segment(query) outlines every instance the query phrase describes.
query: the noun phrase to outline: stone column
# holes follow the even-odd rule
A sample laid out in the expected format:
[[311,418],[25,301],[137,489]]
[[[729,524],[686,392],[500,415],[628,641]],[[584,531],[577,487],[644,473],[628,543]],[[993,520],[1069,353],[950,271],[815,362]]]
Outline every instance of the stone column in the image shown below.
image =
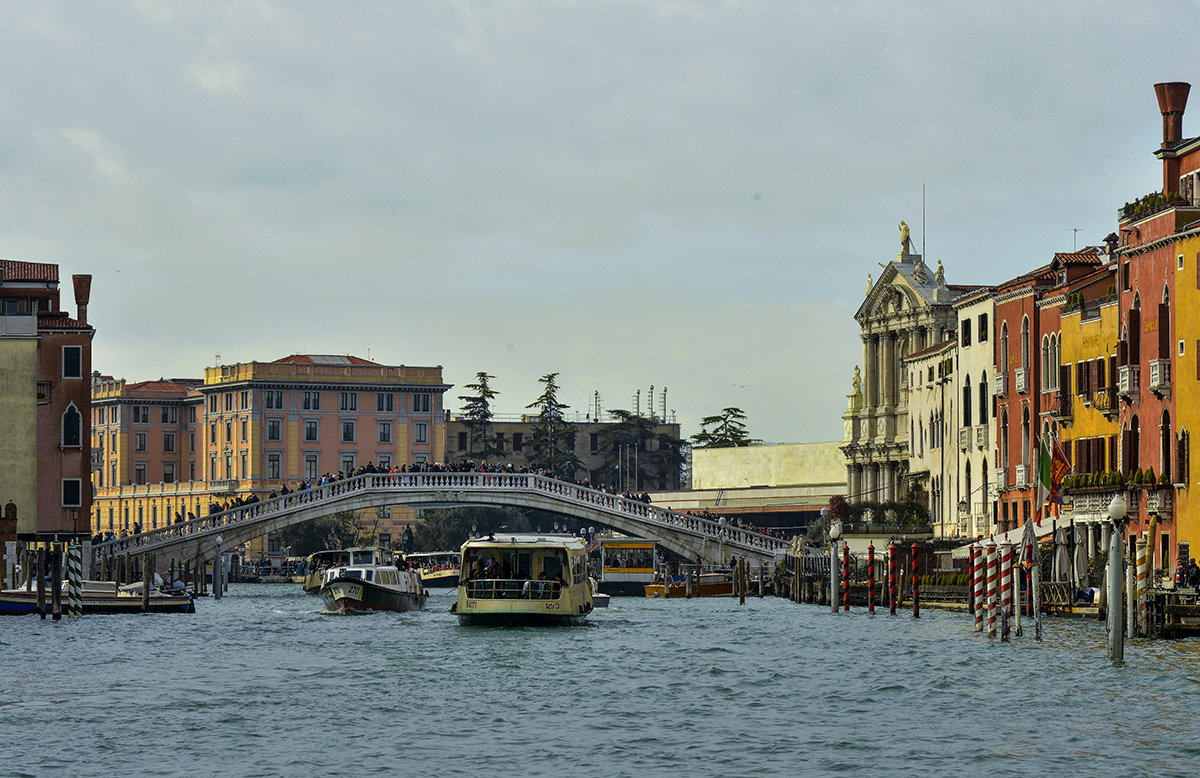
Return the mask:
[[885,332],[881,339],[881,360],[884,366],[880,372],[882,381],[882,404],[889,408],[894,406],[895,402],[894,384],[895,380],[895,332]]
[[873,387],[874,377],[872,340],[871,336],[865,334],[861,336],[863,343],[863,383],[864,407],[869,409],[873,404]]

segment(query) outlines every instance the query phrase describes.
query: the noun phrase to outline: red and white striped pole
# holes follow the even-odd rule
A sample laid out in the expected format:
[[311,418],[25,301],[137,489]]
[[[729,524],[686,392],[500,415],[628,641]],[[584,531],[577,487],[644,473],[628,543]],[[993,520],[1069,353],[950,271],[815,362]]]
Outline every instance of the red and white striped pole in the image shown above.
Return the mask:
[[1001,639],[1007,641],[1010,636],[1010,620],[1012,612],[1012,593],[1011,589],[1013,552],[1011,544],[1006,542],[1000,545],[999,585],[1000,599]]
[[984,628],[984,561],[983,548],[981,544],[977,543],[973,546],[974,551],[972,575],[972,588],[973,606],[975,621],[975,631],[982,632]]
[[968,551],[968,612],[974,616],[975,611],[975,584],[974,577],[977,549],[976,545],[973,541],[969,546]]
[[915,618],[920,618],[919,607],[919,572],[920,566],[918,552],[918,545],[915,540],[912,545],[912,584],[913,606],[913,614]]
[[1034,617],[1033,572],[1032,564],[1036,564],[1034,557],[1034,544],[1030,542],[1026,542],[1026,557],[1024,557],[1032,563],[1025,568],[1026,591],[1026,614],[1031,617]]
[[891,615],[896,615],[897,611],[897,549],[894,542],[889,542],[888,549],[889,602],[890,611]]
[[987,636],[992,639],[996,636],[997,558],[995,542],[990,540],[986,546],[986,580]]
[[873,614],[875,609],[875,548],[873,543],[869,543],[868,548],[868,607],[869,613]]
[[848,543],[844,543],[842,568],[843,574],[843,610],[847,613],[850,609],[850,582],[849,567],[850,557]]

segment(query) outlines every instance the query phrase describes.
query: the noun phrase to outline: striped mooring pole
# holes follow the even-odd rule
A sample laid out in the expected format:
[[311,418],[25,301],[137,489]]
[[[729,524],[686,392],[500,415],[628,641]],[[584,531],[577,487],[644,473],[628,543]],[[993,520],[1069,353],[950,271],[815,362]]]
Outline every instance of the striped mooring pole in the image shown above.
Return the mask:
[[894,542],[889,542],[888,548],[889,604],[891,615],[896,615],[897,611],[897,566],[896,562],[897,552],[896,546]]
[[1026,615],[1034,617],[1034,587],[1033,583],[1034,569],[1036,562],[1034,558],[1034,546],[1032,542],[1027,542],[1025,548],[1025,559],[1030,561],[1025,573],[1027,590],[1026,603]]
[[912,585],[913,607],[913,615],[916,619],[920,617],[919,607],[919,572],[920,566],[918,552],[918,545],[915,540],[912,545]]
[[1012,595],[1011,586],[1013,553],[1011,544],[1006,542],[1000,545],[999,584],[1000,599],[1001,641],[1007,641],[1010,637],[1010,621],[1012,609]]
[[1149,571],[1147,551],[1147,539],[1139,536],[1136,541],[1136,596],[1137,614],[1136,627],[1138,636],[1144,636],[1147,632],[1147,612],[1148,578]]
[[68,543],[68,617],[73,618],[80,617],[82,613],[82,598],[81,594],[82,570],[82,549],[80,541],[75,540]]
[[869,572],[868,583],[868,607],[869,613],[873,614],[875,609],[875,549],[873,543],[869,543],[868,548],[868,568]]
[[981,544],[977,543],[973,547],[973,560],[971,574],[974,618],[975,622],[975,631],[982,632],[984,628],[984,566],[983,549]]
[[996,589],[997,581],[997,555],[995,542],[990,540],[986,546],[986,583],[987,637],[992,638],[996,637],[996,627],[997,593]]
[[973,615],[975,614],[975,580],[974,576],[977,550],[976,544],[973,541],[968,548],[968,612]]

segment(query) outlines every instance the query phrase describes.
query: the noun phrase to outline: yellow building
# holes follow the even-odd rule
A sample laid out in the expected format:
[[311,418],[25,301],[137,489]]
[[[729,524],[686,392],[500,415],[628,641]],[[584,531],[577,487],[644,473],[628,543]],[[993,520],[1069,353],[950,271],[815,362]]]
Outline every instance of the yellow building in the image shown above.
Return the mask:
[[1175,491],[1176,505],[1174,510],[1180,559],[1186,554],[1196,557],[1195,551],[1200,543],[1200,495],[1194,502],[1190,498],[1190,463],[1193,446],[1189,432],[1200,428],[1200,230],[1193,229],[1181,234],[1176,244],[1176,267],[1174,312],[1176,324],[1176,373],[1171,382],[1175,397],[1176,423],[1178,430],[1175,482],[1184,486]]

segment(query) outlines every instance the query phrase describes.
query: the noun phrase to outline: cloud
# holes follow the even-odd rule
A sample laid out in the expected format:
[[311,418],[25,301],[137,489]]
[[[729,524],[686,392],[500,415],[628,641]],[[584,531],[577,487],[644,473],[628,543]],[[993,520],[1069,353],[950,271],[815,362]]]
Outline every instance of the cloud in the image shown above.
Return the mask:
[[89,159],[94,171],[110,183],[122,184],[129,180],[129,173],[120,150],[94,129],[60,129],[58,136]]

